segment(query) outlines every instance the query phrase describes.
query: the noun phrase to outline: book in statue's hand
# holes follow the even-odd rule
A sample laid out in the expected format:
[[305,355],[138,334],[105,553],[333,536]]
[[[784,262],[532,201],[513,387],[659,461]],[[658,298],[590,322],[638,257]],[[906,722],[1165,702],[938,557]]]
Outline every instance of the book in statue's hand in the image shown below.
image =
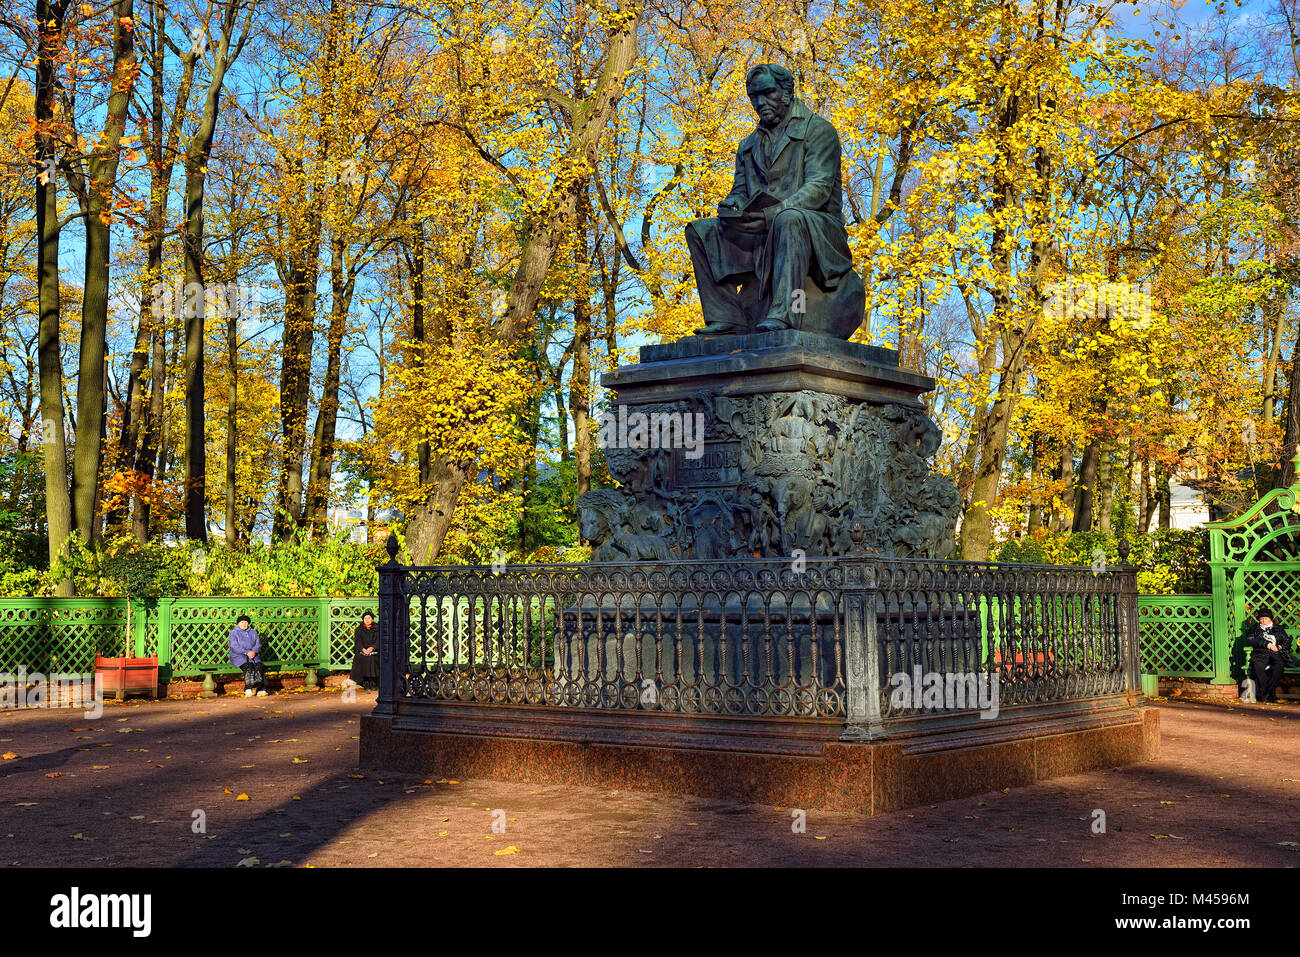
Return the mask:
[[718,218],[726,220],[739,220],[746,217],[759,217],[765,209],[779,204],[781,200],[769,192],[765,191],[759,191],[750,198],[742,209],[731,205],[720,205],[718,211]]

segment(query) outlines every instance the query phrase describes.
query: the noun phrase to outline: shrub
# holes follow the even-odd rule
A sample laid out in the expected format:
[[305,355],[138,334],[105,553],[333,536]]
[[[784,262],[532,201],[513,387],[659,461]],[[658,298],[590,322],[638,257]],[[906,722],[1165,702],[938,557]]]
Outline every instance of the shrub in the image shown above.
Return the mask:
[[[1145,535],[1137,535],[1132,538],[1129,560],[1138,570],[1139,591],[1146,594],[1210,593],[1211,589],[1209,558],[1209,532],[1204,529],[1160,529]],[[1106,568],[1114,568],[1119,562],[1118,535],[1096,531],[1073,533],[1055,533],[1040,529],[1031,535],[1001,543],[993,552],[994,560],[1002,562],[1090,566],[1096,549],[1104,552]]]

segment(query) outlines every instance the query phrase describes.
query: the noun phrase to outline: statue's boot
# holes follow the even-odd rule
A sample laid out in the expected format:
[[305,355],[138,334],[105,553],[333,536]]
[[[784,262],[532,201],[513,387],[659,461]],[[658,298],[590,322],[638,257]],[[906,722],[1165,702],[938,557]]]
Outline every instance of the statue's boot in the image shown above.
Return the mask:
[[694,331],[694,335],[713,335],[736,334],[744,334],[746,331],[744,327],[736,324],[716,320],[707,324],[703,327]]
[[756,331],[761,332],[770,332],[779,331],[792,328],[793,327],[777,319],[768,317],[756,325]]

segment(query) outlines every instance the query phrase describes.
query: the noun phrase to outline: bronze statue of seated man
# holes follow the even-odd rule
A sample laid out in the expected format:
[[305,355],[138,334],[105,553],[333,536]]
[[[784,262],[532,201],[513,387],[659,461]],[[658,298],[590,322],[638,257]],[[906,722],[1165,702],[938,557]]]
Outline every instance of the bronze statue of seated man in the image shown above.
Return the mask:
[[746,90],[759,119],[758,127],[739,144],[733,189],[719,205],[718,217],[693,220],[685,230],[706,325],[695,334],[718,335],[797,329],[848,339],[862,321],[866,297],[862,281],[854,270],[842,210],[840,138],[832,125],[793,95],[794,76],[787,68],[774,64],[760,64],[748,70]]

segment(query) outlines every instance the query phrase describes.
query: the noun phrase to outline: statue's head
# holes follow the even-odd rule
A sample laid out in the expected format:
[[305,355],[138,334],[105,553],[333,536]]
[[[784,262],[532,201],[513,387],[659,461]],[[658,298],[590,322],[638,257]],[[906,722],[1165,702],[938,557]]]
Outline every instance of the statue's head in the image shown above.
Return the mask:
[[621,523],[627,502],[624,496],[615,490],[607,489],[592,490],[581,496],[577,504],[580,534],[585,541],[601,540],[608,538]]
[[794,77],[791,71],[778,64],[765,63],[756,65],[747,72],[746,91],[763,127],[772,128],[780,124],[788,114],[793,100]]

